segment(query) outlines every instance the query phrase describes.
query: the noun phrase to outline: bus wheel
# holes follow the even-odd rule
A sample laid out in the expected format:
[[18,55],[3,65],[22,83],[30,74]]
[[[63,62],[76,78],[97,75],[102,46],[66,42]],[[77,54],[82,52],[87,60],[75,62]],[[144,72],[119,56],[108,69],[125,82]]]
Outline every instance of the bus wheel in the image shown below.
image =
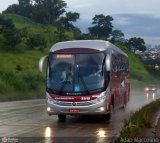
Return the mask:
[[66,115],[62,115],[60,114],[59,113],[58,118],[60,121],[65,121],[66,119]]
[[115,106],[111,105],[110,113],[112,114],[114,109],[114,107]]
[[126,109],[127,99],[127,95],[125,94],[124,98],[123,109],[125,110]]
[[124,112],[126,108],[126,104],[125,103],[122,107],[122,109]]
[[103,119],[108,121],[109,120],[111,119],[111,114],[113,113],[110,113],[103,115]]

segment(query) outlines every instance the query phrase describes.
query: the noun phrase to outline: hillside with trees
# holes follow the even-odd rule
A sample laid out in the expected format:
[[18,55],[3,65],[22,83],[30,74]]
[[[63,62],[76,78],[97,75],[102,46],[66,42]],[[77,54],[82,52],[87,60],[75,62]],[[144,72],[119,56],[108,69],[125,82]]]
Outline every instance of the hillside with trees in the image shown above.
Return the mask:
[[39,74],[37,66],[39,58],[43,55],[47,54],[50,48],[54,43],[62,41],[71,40],[94,39],[99,39],[108,40],[115,44],[123,50],[129,55],[130,68],[131,78],[143,81],[144,82],[148,82],[152,81],[156,82],[155,78],[149,74],[144,65],[139,59],[132,51],[133,47],[134,48],[144,51],[145,47],[144,48],[145,43],[143,39],[139,38],[125,39],[122,31],[113,27],[112,23],[114,19],[110,15],[106,16],[102,14],[98,14],[93,17],[91,25],[88,29],[88,33],[82,33],[79,28],[75,27],[74,24],[80,17],[80,14],[76,12],[66,12],[67,4],[62,0],[19,0],[19,4],[14,4],[8,7],[0,16],[0,84],[0,100],[15,100],[35,98],[44,98],[45,74],[43,76]]

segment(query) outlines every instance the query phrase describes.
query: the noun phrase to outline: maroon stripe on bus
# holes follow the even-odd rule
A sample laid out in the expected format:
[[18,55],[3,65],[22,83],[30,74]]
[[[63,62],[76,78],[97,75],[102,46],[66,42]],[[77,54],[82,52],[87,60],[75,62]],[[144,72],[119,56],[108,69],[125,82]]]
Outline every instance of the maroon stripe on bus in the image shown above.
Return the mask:
[[64,48],[66,49],[61,49],[54,52],[55,53],[63,54],[64,52],[64,54],[75,53],[92,53],[99,52],[99,50],[88,48]]
[[99,98],[100,94],[96,94],[92,95],[88,96],[90,95],[86,96],[81,95],[83,96],[62,96],[55,94],[49,94],[53,99],[58,101],[73,102],[77,102],[88,101],[95,100],[98,96]]

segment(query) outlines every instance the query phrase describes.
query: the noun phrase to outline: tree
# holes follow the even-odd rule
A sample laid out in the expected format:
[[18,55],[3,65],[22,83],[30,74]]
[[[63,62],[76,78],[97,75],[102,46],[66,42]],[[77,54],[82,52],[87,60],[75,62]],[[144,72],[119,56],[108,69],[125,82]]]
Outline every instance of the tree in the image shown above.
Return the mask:
[[12,21],[11,20],[7,20],[2,17],[0,17],[0,34],[2,34],[5,39],[5,43],[8,47],[10,49],[14,49],[16,45],[22,41],[23,37],[27,36],[26,35],[26,31],[23,29],[16,29]]
[[61,25],[62,28],[70,30],[72,30],[76,27],[73,25],[73,21],[74,22],[78,21],[76,20],[79,19],[80,14],[76,12],[69,12],[65,13],[65,16],[60,17],[60,18],[58,22],[58,25]]
[[10,47],[14,47],[19,39],[14,38],[17,36],[15,36],[16,30],[14,26],[12,21],[11,20],[7,20],[2,17],[0,17],[0,32],[4,37],[6,40],[6,44],[12,46]]
[[19,4],[19,13],[17,14],[19,14],[26,17],[31,18],[32,14],[32,5],[31,0],[18,0]]
[[30,18],[35,21],[41,23],[54,24],[58,21],[60,16],[66,12],[65,7],[66,9],[67,5],[63,0],[18,0],[19,4],[17,5],[15,4],[8,7],[4,12],[5,13],[13,13]]
[[145,51],[146,49],[145,43],[144,39],[135,37],[131,38],[128,40],[128,45],[131,50],[132,48],[134,52],[134,54],[136,50]]
[[47,43],[46,39],[41,35],[39,34],[35,34],[33,35],[32,35],[28,38],[27,43],[29,45],[30,49],[33,49],[31,50],[35,49],[39,49],[43,50],[45,47],[46,49]]
[[114,30],[113,30],[111,34],[112,38],[111,36],[111,41],[114,42],[118,42],[123,43],[124,41],[124,33],[120,30],[116,30],[118,29]]
[[81,31],[78,27],[76,27],[73,29],[74,39],[79,40],[81,39],[82,32]]
[[57,27],[58,29],[57,34],[59,37],[60,41],[62,41],[66,39],[65,34],[65,30],[70,30],[75,31],[73,30],[77,29],[73,24],[73,22],[76,22],[79,17],[80,14],[75,12],[69,12],[65,13],[65,16],[62,16],[60,17],[58,22],[57,23]]
[[7,9],[2,12],[3,13],[14,13],[18,14],[19,12],[19,5],[15,4],[11,4],[13,5],[10,5]]
[[98,15],[94,15],[96,16],[92,19],[93,21],[92,23],[93,27],[89,27],[88,29],[90,34],[92,34],[90,35],[99,39],[103,39],[107,40],[105,39],[109,38],[110,34],[111,34],[112,30],[113,27],[111,21],[112,23],[113,19],[111,16],[106,16],[102,14]]
[[55,24],[59,18],[60,16],[61,15],[65,13],[65,9],[67,5],[63,0],[34,0],[33,11],[33,19],[38,22],[43,23]]

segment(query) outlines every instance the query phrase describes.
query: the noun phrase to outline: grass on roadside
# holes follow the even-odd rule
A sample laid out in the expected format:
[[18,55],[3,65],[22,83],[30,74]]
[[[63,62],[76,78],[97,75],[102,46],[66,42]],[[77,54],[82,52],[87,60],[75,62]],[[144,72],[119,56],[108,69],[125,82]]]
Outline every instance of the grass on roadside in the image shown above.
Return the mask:
[[159,109],[160,105],[160,100],[157,100],[153,102],[147,105],[146,105],[141,109],[133,114],[129,120],[127,121],[126,122],[120,133],[120,134],[119,138],[114,142],[116,143],[120,143],[125,138],[133,138],[137,136],[139,132],[140,129],[144,127],[145,127],[149,128],[153,126],[151,118],[153,114],[154,113]]
[[1,52],[0,55],[0,62],[1,60],[0,67],[0,101],[20,100],[24,99],[43,98],[44,98],[45,84],[45,73],[41,75],[38,71],[38,61],[41,56],[46,54],[39,51],[28,51],[24,53],[20,53],[14,54],[16,53],[11,53]]

